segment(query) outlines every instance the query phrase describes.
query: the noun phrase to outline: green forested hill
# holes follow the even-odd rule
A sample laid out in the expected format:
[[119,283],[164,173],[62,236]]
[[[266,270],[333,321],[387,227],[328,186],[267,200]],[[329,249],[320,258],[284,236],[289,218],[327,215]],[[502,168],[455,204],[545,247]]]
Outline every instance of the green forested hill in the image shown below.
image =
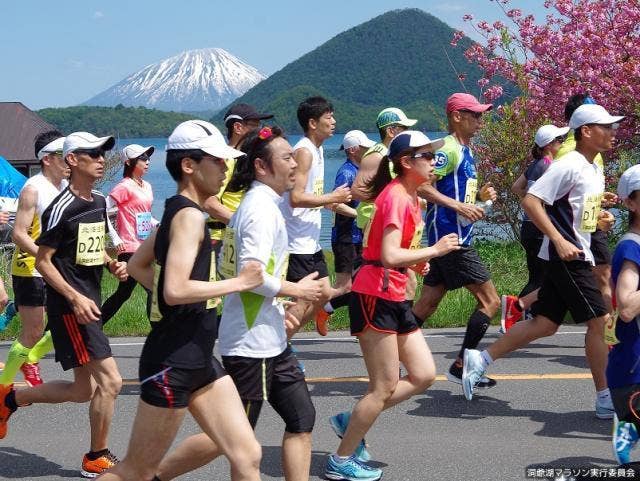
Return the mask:
[[115,107],[102,107],[82,106],[62,108],[48,108],[37,111],[44,119],[56,126],[65,134],[77,131],[88,131],[99,136],[108,135],[116,135],[127,138],[144,137],[164,137],[169,135],[175,126],[181,122],[194,118],[194,114],[188,114],[163,111],[141,107],[125,107],[119,105]]
[[[464,58],[463,52],[472,43],[468,38],[462,39],[456,49],[450,45],[454,30],[435,17],[419,9],[392,10],[342,33],[278,71],[254,87],[236,101],[254,104],[261,110],[276,114],[275,122],[282,125],[289,131],[300,131],[294,116],[298,103],[306,96],[312,94],[324,95],[335,104],[338,131],[359,128],[366,131],[375,130],[375,116],[383,108],[390,106],[400,107],[420,119],[419,128],[434,130],[442,127],[444,101],[451,93],[462,90],[458,75],[465,75],[464,84],[471,93],[478,94],[477,81],[481,72]],[[213,119],[218,122],[226,108]]]

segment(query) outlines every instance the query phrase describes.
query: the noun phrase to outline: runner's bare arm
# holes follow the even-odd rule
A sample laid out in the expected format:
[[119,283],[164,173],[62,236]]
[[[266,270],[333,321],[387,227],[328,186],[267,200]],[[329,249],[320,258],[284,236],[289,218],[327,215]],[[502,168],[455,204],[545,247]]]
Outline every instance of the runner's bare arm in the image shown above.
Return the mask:
[[434,186],[424,182],[418,189],[418,195],[429,202],[443,206],[452,210],[464,217],[474,222],[483,218],[484,216],[484,212],[481,208],[471,204],[467,204],[458,201],[439,192]]
[[616,284],[616,290],[615,292],[619,314],[619,318],[623,321],[628,323],[634,320],[640,313],[640,291],[638,288],[640,277],[639,269],[637,264],[629,260],[625,260]]
[[32,186],[28,184],[20,193],[18,205],[12,237],[15,244],[23,251],[35,257],[38,251],[38,247],[29,235],[29,230],[31,227],[35,213],[35,209],[37,204],[38,194],[36,189]]
[[332,192],[327,194],[317,195],[305,191],[305,189],[312,163],[312,154],[305,148],[300,148],[293,153],[297,164],[295,184],[290,193],[290,202],[292,207],[297,208],[312,208],[321,207],[327,204],[349,202],[351,199],[350,189],[344,185],[339,187]]
[[366,190],[367,183],[375,176],[383,156],[374,152],[362,158],[357,174],[352,186],[352,192],[354,199],[361,201],[368,200],[369,196],[368,192]]
[[460,250],[457,234],[449,234],[441,238],[434,246],[415,249],[401,248],[402,233],[396,226],[390,226],[384,229],[381,248],[381,261],[384,266],[388,268],[401,267],[409,267],[428,260],[434,257],[438,257],[454,250]]
[[184,208],[175,215],[171,223],[169,238],[170,238],[165,268],[165,278],[163,295],[168,305],[186,304],[200,302],[216,297],[220,297],[235,292],[250,290],[262,283],[262,266],[256,262],[247,262],[237,277],[215,282],[193,280],[189,279],[198,252],[200,243],[209,239],[204,239],[204,219],[201,211],[194,208]]
[[222,202],[215,196],[210,196],[205,202],[203,206],[204,210],[213,218],[228,224],[233,212],[222,204]]
[[521,174],[514,183],[511,188],[512,192],[522,199],[527,192],[527,180],[523,173]]
[[332,211],[344,216],[353,218],[357,218],[357,211],[351,207],[345,204],[330,204],[325,207]]

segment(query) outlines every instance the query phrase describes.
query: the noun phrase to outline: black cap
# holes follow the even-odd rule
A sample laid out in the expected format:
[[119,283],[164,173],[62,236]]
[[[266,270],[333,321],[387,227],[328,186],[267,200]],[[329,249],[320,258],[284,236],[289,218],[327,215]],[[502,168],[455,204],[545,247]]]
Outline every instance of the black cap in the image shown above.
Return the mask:
[[227,127],[228,121],[239,121],[241,122],[247,120],[262,120],[274,118],[274,114],[262,113],[258,113],[254,107],[248,104],[240,103],[232,106],[226,113],[223,121]]

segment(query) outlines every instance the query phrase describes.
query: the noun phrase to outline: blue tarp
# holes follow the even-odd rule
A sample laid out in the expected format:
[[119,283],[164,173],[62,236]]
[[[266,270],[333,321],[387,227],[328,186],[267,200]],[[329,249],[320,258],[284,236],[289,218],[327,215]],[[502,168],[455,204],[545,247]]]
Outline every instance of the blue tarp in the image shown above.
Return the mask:
[[7,160],[0,156],[0,197],[18,198],[19,194],[27,179],[24,175],[17,171]]

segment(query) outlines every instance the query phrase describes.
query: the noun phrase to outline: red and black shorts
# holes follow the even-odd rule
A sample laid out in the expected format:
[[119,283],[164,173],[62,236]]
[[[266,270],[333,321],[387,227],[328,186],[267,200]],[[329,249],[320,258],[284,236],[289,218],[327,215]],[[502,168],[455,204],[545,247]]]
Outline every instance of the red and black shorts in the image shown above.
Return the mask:
[[212,356],[211,363],[205,367],[193,369],[178,368],[159,363],[146,362],[141,358],[139,366],[140,394],[141,398],[145,403],[158,407],[172,409],[184,408],[188,406],[193,393],[223,377],[227,374],[218,360]]
[[91,361],[109,358],[112,354],[107,336],[103,333],[101,320],[87,324],[80,324],[73,313],[60,314],[48,312],[47,330],[50,330],[55,350],[55,360],[60,363],[64,371],[86,365]]
[[353,292],[352,293],[349,306],[350,328],[352,335],[358,335],[368,328],[384,333],[403,335],[409,334],[420,328],[411,308],[411,301],[392,301],[380,298],[376,296]]

